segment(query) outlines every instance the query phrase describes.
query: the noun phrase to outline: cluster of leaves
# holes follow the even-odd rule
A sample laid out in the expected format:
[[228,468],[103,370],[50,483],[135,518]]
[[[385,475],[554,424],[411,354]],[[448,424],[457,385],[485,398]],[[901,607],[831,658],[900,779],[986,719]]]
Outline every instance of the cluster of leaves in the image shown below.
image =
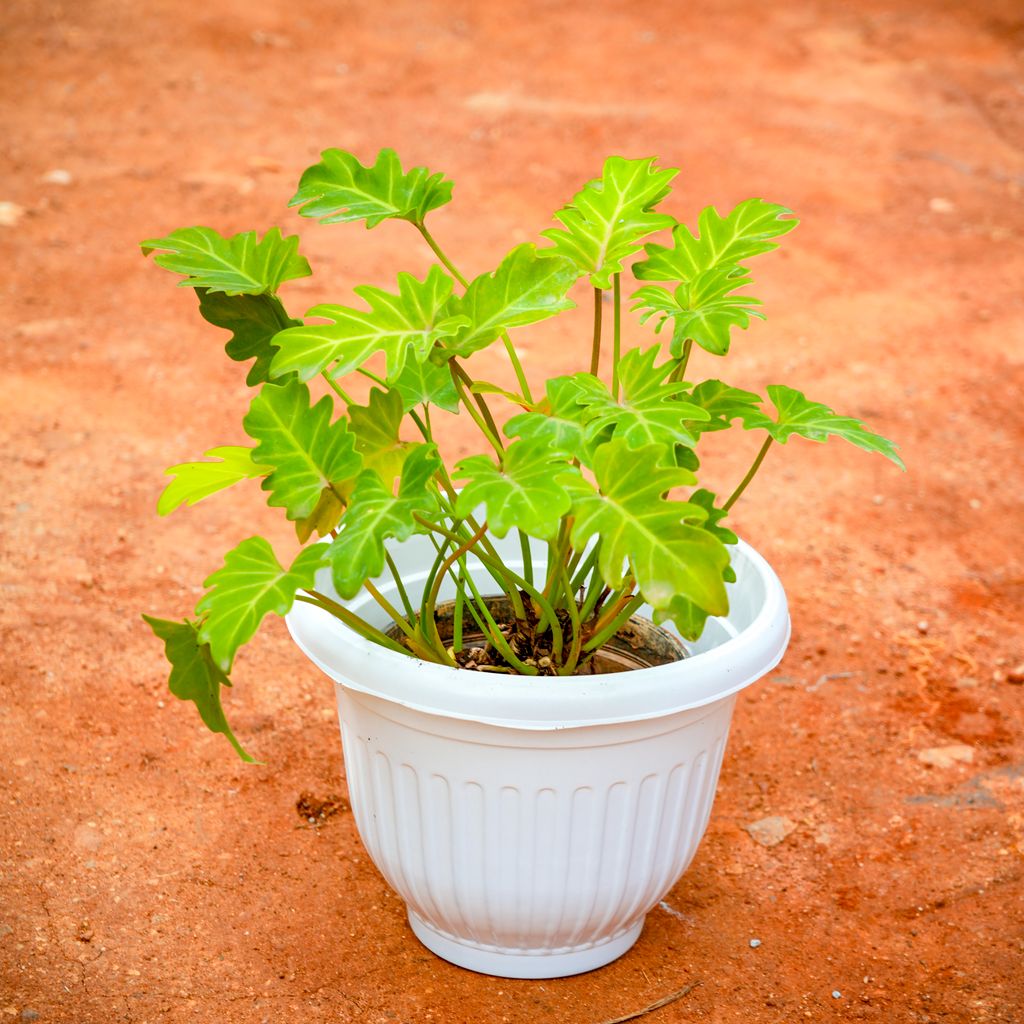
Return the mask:
[[[614,158],[555,216],[560,226],[542,233],[549,245],[517,245],[494,270],[469,280],[460,274],[425,227],[428,213],[451,200],[452,182],[421,167],[404,173],[394,151],[383,150],[372,167],[343,151],[329,150],[304,174],[291,205],[324,223],[408,221],[439,260],[422,279],[399,272],[395,288],[355,287],[361,306],[322,304],[293,319],[277,295],[282,283],[311,273],[295,239],[276,230],[225,237],[201,226],[143,242],[143,249],[197,292],[201,316],[232,334],[225,351],[236,362],[250,362],[246,382],[256,390],[242,424],[253,445],[214,447],[201,460],[177,465],[157,507],[162,515],[247,479],[259,479],[270,506],[283,508],[303,545],[287,569],[263,537],[244,539],[207,580],[194,617],[177,622],[146,617],[172,662],[171,691],[196,703],[205,722],[249,758],[229,729],[219,700],[236,655],[268,613],[287,614],[296,599],[319,605],[371,640],[402,653],[453,666],[455,653],[438,635],[433,610],[445,575],[456,580],[460,601],[505,661],[494,669],[533,675],[542,669],[509,649],[467,569],[469,556],[482,563],[521,619],[550,634],[550,673],[575,673],[641,604],[694,639],[709,617],[727,612],[732,534],[722,522],[772,445],[796,435],[820,442],[835,435],[901,464],[892,443],[787,386],[768,386],[768,401],[712,377],[695,384],[684,379],[694,345],[715,357],[727,354],[733,330],[761,315],[746,262],[771,250],[796,223],[786,208],[754,198],[722,215],[710,206],[700,214],[696,232],[654,208],[668,196],[675,170],[656,167],[655,160]],[[591,371],[549,378],[542,398],[534,399],[509,333],[575,307],[570,292],[585,277],[596,295]],[[697,484],[701,436],[734,426],[764,432],[752,469],[724,501]],[[431,410],[470,415],[488,449],[446,468],[434,442]],[[672,331],[666,352],[658,343],[621,350],[621,278],[640,251],[631,273],[645,284],[631,296],[640,320]],[[422,594],[407,594],[388,549],[417,533],[434,539],[437,556]],[[474,380],[463,361],[500,340],[519,382],[519,393]],[[491,540],[512,532],[548,544],[547,563],[535,575],[529,556],[521,577],[502,562]],[[365,588],[398,624],[402,644],[354,615],[343,603]],[[615,312],[610,362],[602,378],[602,294],[610,288]],[[366,406],[352,401],[343,384],[354,373],[374,380]],[[517,406],[501,431],[487,401],[497,395]],[[662,230],[672,230],[670,247],[644,241]],[[318,574],[330,575],[334,595],[317,588]],[[312,381],[328,393],[314,398]]]

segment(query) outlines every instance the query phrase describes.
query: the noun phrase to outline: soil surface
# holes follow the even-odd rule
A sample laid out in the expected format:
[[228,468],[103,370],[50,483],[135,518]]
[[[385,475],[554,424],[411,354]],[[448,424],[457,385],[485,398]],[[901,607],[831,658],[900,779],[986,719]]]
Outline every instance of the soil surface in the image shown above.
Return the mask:
[[[687,996],[640,1019],[660,1022],[1014,1022],[1024,1019],[1024,473],[1024,22],[1018,1],[721,2],[295,2],[172,4],[158,0],[8,0],[0,14],[2,304],[0,712],[0,1022],[471,1022],[592,1024],[623,1017],[699,980]],[[710,828],[693,866],[653,912],[635,949],[607,969],[562,981],[512,982],[469,974],[425,952],[361,845],[348,807],[331,684],[298,656],[276,620],[240,658],[227,708],[239,736],[266,764],[248,768],[165,688],[165,663],[139,612],[182,616],[228,548],[257,531],[287,549],[288,527],[244,487],[161,521],[153,513],[166,466],[243,439],[244,373],[222,355],[223,334],[198,320],[193,295],[140,256],[137,241],[189,224],[296,231],[319,276],[287,285],[283,297],[297,311],[430,263],[406,224],[319,227],[284,209],[300,172],[332,144],[372,157],[385,145],[456,180],[456,202],[433,215],[432,229],[463,269],[488,270],[513,243],[533,238],[609,153],[658,156],[683,170],[672,210],[693,219],[700,206],[760,195],[794,208],[803,223],[754,273],[770,319],[737,339],[730,380],[759,388],[780,379],[899,440],[910,472],[848,447],[795,442],[772,453],[732,522],[776,566],[790,597],[795,635],[783,665],[741,697]],[[525,364],[536,379],[583,365],[589,341],[584,320],[532,332]],[[722,488],[741,475],[755,448],[707,460]],[[465,416],[443,425],[448,452],[469,451]],[[484,379],[509,379],[500,353],[473,360]],[[705,355],[693,375],[719,372]]]

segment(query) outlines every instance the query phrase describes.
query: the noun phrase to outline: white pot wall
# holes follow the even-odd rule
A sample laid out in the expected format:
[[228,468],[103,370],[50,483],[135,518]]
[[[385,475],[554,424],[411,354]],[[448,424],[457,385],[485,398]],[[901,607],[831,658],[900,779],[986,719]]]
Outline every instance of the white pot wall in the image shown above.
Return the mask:
[[[673,665],[607,676],[533,679],[458,671],[417,661],[364,642],[320,609],[298,603],[287,622],[299,646],[336,681],[348,783],[358,830],[376,866],[407,903],[414,933],[434,952],[470,969],[511,977],[554,977],[596,968],[624,953],[639,936],[644,916],[677,881],[694,856],[709,817],[737,691],[778,663],[788,638],[789,625],[782,588],[768,566],[745,544],[733,556],[739,579],[731,588],[731,615],[711,624],[689,658]],[[426,572],[416,538],[394,552],[407,589],[413,594]],[[377,610],[359,598],[346,604],[368,617]],[[511,565],[518,555],[518,542],[505,548]],[[477,565],[478,586],[490,577]]]

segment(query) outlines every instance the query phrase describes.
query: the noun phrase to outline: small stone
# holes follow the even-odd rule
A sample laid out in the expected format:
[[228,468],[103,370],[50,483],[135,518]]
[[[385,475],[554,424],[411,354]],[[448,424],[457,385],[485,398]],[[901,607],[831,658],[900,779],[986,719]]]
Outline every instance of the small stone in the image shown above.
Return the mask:
[[974,763],[974,748],[964,744],[955,744],[946,746],[930,748],[918,752],[917,757],[922,763],[940,768],[949,768],[958,763]]
[[918,622],[916,627],[919,633],[923,635],[928,633],[929,629],[929,624],[927,620],[922,620]]
[[40,1016],[39,1012],[29,1008],[26,1008],[21,1011],[20,1020],[24,1022],[33,1022],[38,1020]]
[[833,999],[840,999],[842,995],[839,990],[833,990],[831,994]]
[[16,203],[9,201],[0,201],[0,226],[10,227],[16,225],[26,212],[25,209]]
[[760,939],[753,938],[749,940],[749,944],[751,948],[758,948],[762,944]]
[[797,824],[790,819],[780,816],[770,816],[752,823],[743,827],[754,841],[765,847],[775,847],[796,830]]
[[982,506],[982,501],[976,498],[971,498],[968,503],[970,508],[973,510],[979,510]]
[[874,505],[879,506],[883,505],[885,501],[885,495],[877,494],[874,495],[872,500]]
[[1024,661],[1006,674],[1006,681],[1015,685],[1024,685]]
[[947,198],[941,197],[934,197],[929,200],[929,208],[932,212],[944,214],[948,214],[954,212],[956,208],[955,204]]
[[42,176],[41,181],[48,184],[54,184],[62,186],[68,186],[73,182],[73,178],[71,174],[68,170],[61,168],[56,168],[47,172]]

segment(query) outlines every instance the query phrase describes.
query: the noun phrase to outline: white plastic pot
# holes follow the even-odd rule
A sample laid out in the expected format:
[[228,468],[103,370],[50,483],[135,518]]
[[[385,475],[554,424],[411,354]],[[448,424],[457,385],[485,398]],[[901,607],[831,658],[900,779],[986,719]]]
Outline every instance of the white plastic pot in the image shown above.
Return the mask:
[[[305,654],[336,682],[347,775],[355,821],[369,854],[388,882],[406,900],[411,928],[425,946],[455,964],[483,973],[513,978],[552,978],[596,969],[626,952],[637,941],[646,914],[671,889],[690,863],[707,825],[737,693],[776,666],[789,642],[789,620],[784,592],[774,572],[752,548],[741,542],[732,551],[737,580],[730,587],[730,614],[710,623],[682,662],[628,672],[591,676],[530,678],[462,671],[415,660],[366,642],[317,607],[298,602],[286,620],[293,637]],[[393,551],[402,579],[415,602],[436,551],[426,538],[416,537]],[[387,618],[366,593],[344,604],[378,626],[387,626]],[[509,567],[522,572],[518,541],[510,537],[499,548]],[[486,569],[470,561],[470,569],[485,592],[494,588]],[[383,575],[377,585],[398,605],[394,584]],[[316,585],[333,596],[327,571]],[[454,596],[450,584],[440,597]]]

